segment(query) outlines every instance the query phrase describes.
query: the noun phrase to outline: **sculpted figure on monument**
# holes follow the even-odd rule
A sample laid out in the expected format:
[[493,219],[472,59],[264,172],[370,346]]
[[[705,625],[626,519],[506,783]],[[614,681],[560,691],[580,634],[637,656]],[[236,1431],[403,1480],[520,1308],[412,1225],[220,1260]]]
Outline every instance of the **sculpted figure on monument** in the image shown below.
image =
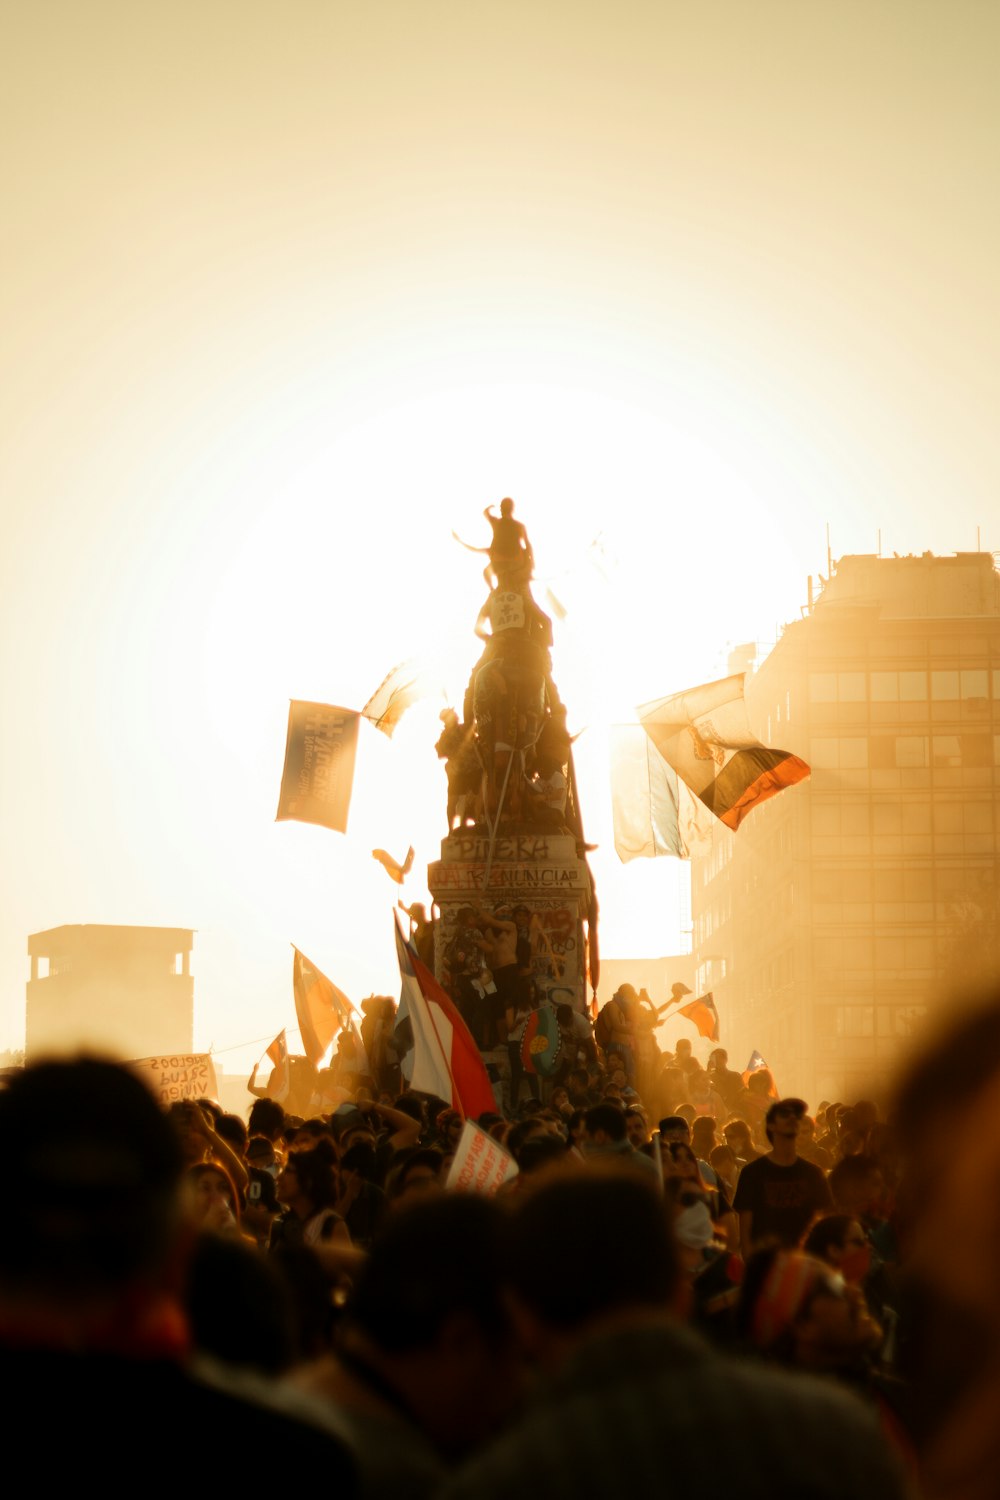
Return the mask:
[[500,571],[515,566],[523,568],[525,579],[531,579],[534,564],[533,553],[524,525],[513,518],[514,501],[508,497],[500,502],[500,516],[495,515],[491,504],[482,513],[492,528],[492,538],[488,547],[476,547],[463,541],[453,532],[453,536],[468,550],[488,556],[489,562],[483,573],[485,582],[491,589],[498,580]]
[[477,619],[475,632],[487,645],[474,676],[472,702],[480,754],[486,774],[486,810],[491,818],[496,818],[502,799],[505,811],[516,820],[522,813],[525,751],[534,746],[541,730],[546,704],[546,684],[552,640],[551,620],[534,603],[522,563],[499,571],[497,587],[492,590]]

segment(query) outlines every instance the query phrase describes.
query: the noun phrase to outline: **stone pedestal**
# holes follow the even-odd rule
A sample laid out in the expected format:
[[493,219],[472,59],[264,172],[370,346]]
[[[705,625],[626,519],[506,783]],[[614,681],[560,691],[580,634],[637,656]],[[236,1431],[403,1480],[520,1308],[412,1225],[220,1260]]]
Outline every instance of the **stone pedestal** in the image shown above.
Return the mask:
[[467,829],[454,831],[442,841],[440,860],[428,866],[428,886],[441,914],[435,933],[435,972],[440,981],[446,982],[446,955],[457,929],[459,912],[470,905],[515,921],[530,943],[531,967],[539,997],[547,997],[552,1004],[568,1003],[578,1010],[586,1010],[587,964],[584,922],[591,898],[590,876],[585,861],[577,856],[575,839],[571,834],[551,833],[499,834],[492,845],[485,832]]

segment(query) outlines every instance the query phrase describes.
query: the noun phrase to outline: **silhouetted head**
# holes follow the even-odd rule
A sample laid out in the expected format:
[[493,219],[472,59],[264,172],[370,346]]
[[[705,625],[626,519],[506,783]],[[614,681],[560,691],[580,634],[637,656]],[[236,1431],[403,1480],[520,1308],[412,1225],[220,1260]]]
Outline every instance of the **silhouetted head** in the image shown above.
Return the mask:
[[154,1276],[171,1255],[176,1243],[180,1215],[178,1188],[183,1161],[177,1135],[144,1084],[124,1068],[95,1058],[44,1063],[25,1069],[0,1095],[0,1136],[5,1144],[5,1191],[16,1212],[0,1242],[0,1284],[7,1295],[71,1303],[116,1294],[141,1279]]

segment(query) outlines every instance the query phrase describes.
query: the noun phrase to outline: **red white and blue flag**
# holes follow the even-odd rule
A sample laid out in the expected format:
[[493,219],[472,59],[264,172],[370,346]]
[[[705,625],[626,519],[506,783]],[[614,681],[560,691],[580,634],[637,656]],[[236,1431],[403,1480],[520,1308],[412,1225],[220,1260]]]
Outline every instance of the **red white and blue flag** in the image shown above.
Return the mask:
[[742,1075],[744,1086],[746,1086],[750,1077],[755,1073],[762,1072],[767,1072],[771,1080],[768,1092],[768,1096],[775,1099],[779,1098],[778,1090],[767,1064],[758,1050],[754,1049],[748,1062],[747,1066]]
[[395,933],[402,988],[396,1030],[404,1020],[409,1020],[413,1041],[413,1058],[408,1080],[410,1088],[449,1100],[452,1108],[471,1119],[496,1110],[496,1099],[477,1045],[453,1002],[404,937],[396,918]]

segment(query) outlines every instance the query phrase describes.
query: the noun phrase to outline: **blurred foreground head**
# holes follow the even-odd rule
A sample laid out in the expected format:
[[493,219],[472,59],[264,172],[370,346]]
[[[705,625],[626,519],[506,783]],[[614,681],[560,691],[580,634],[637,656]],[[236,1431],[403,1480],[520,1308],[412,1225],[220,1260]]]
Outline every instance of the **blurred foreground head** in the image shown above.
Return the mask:
[[[572,1334],[585,1332],[591,1324],[615,1315],[669,1310],[679,1281],[678,1256],[668,1211],[655,1183],[628,1171],[607,1169],[557,1177],[523,1198],[512,1219],[510,1269],[518,1300],[544,1328]],[[595,1272],[595,1268],[622,1266],[624,1253],[626,1269],[620,1276]],[[555,1273],[541,1273],[539,1267],[558,1267]]]
[[905,1076],[896,1096],[895,1118],[905,1166],[900,1203],[910,1265],[930,1287],[1000,1330],[1000,1282],[995,1271],[1000,1257],[1000,1081],[1000,996],[961,1012],[946,1030],[934,1033]]
[[177,1137],[146,1087],[122,1067],[94,1059],[42,1063],[24,1070],[0,1095],[0,1132],[5,1154],[5,1194],[15,1211],[0,1241],[0,1295],[6,1300],[65,1305],[104,1301],[159,1273],[176,1247],[178,1226],[178,1186],[182,1164]]
[[904,1163],[899,1196],[900,1223],[911,1304],[901,1366],[911,1384],[914,1419],[921,1459],[921,1494],[932,1500],[995,1500],[1000,1463],[1000,1278],[996,1275],[1000,1247],[1000,996],[994,994],[988,1003],[952,1014],[947,1028],[932,1034],[904,1077],[897,1094],[894,1116]]
[[455,1457],[484,1439],[500,1423],[518,1393],[519,1370],[506,1296],[506,1216],[498,1203],[473,1194],[426,1193],[399,1207],[379,1230],[349,1302],[339,1356],[379,1392],[392,1391],[397,1402],[440,1452]]

